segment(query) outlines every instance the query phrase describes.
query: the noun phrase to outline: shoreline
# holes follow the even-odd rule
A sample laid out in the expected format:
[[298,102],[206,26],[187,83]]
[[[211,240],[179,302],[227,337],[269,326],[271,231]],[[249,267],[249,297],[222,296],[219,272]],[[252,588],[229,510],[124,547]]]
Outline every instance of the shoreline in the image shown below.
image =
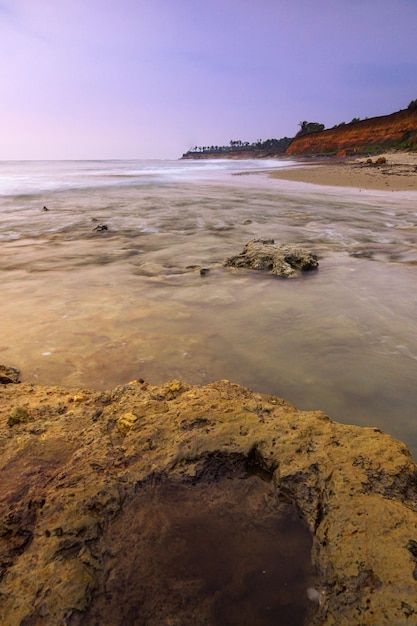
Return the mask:
[[[397,152],[389,152],[371,158],[373,163],[368,163],[366,157],[352,159],[350,158],[333,160],[329,159],[321,160],[317,158],[311,160],[303,159],[297,165],[285,167],[277,171],[269,173],[269,178],[325,186],[344,187],[361,189],[385,191],[417,191],[417,153]],[[382,157],[386,158],[386,162],[380,165],[376,164],[376,160]]]

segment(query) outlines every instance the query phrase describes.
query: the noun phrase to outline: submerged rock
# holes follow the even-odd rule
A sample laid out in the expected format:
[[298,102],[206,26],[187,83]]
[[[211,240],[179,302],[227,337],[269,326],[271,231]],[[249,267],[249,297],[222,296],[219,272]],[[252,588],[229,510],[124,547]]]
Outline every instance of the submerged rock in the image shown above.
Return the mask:
[[99,232],[103,232],[108,231],[108,227],[107,224],[101,223],[94,227],[93,231]]
[[[274,609],[265,590],[272,588],[270,552],[275,548],[276,530],[283,501],[295,508],[309,534],[301,533],[303,545],[309,546],[316,579],[305,578],[304,597],[311,607],[288,623],[330,626],[411,624],[417,615],[417,468],[405,445],[375,429],[337,424],[320,411],[300,411],[279,397],[257,393],[225,380],[200,387],[174,380],[159,387],[136,381],[107,392],[41,387],[29,384],[0,386],[1,489],[0,500],[0,623],[9,626],[19,624],[88,626],[95,624],[179,624],[183,626],[216,623],[217,610],[237,611],[235,606],[251,594],[253,605],[239,605],[251,623],[273,624],[266,611]],[[261,553],[243,552],[234,568],[224,570],[219,578],[211,560],[216,550],[228,554],[240,545],[247,550],[262,538]],[[24,407],[34,421],[8,426],[11,406]],[[286,603],[285,589],[276,587],[276,594]],[[237,613],[228,623],[244,623]],[[257,609],[264,617],[256,621]]]
[[248,242],[240,254],[226,259],[224,263],[225,266],[240,268],[245,268],[263,271],[267,271],[275,275],[285,277],[293,277],[298,275],[303,271],[316,269],[319,265],[317,256],[306,250],[296,245],[276,245],[273,239],[269,239],[263,240],[259,239]]

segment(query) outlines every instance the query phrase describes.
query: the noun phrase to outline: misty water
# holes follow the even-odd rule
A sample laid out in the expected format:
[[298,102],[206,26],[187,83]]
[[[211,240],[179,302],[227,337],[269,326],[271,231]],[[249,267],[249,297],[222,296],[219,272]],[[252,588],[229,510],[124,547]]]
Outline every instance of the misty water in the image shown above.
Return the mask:
[[[302,185],[268,178],[268,172],[289,162],[257,161],[77,161],[71,162],[0,162],[1,323],[0,362],[20,368],[23,380],[52,385],[109,388],[141,377],[154,385],[176,377],[198,385],[225,378],[259,391],[280,395],[301,409],[321,409],[337,421],[377,427],[403,440],[417,453],[417,357],[417,202],[416,192],[378,192]],[[255,238],[274,238],[276,242],[301,244],[319,255],[320,268],[298,279],[287,280],[223,267],[223,259],[241,251],[246,242]],[[201,276],[200,268],[211,269]],[[94,230],[104,224],[108,230]]]

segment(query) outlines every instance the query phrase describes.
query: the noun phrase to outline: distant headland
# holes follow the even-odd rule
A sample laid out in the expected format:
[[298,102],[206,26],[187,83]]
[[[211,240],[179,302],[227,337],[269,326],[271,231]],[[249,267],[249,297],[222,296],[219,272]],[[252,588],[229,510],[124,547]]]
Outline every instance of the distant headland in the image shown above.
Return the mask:
[[324,123],[300,121],[300,130],[293,138],[285,137],[278,139],[259,140],[253,143],[239,140],[233,140],[226,146],[196,146],[182,155],[181,159],[200,159],[229,158],[238,159],[269,158],[288,156],[332,156],[341,157],[368,154],[375,154],[388,150],[417,150],[417,100],[412,100],[406,109],[387,115],[362,120],[355,118],[349,123],[342,122],[330,129],[325,129]]
[[280,139],[269,139],[265,141],[259,140],[253,143],[247,141],[231,140],[229,145],[225,146],[196,146],[183,154],[182,159],[230,158],[246,159],[251,158],[265,158],[284,155],[293,138],[284,137]]

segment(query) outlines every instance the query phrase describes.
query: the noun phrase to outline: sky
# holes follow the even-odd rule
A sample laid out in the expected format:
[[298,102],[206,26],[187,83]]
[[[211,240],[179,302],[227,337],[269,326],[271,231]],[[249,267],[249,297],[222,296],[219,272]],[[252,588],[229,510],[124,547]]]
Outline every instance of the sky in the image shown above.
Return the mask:
[[175,159],[193,146],[228,145],[231,140],[253,141],[295,135],[302,120],[321,122],[328,128],[343,121],[388,114],[406,108],[411,100],[417,99],[417,0],[0,0],[0,159],[119,159],[140,158]]

